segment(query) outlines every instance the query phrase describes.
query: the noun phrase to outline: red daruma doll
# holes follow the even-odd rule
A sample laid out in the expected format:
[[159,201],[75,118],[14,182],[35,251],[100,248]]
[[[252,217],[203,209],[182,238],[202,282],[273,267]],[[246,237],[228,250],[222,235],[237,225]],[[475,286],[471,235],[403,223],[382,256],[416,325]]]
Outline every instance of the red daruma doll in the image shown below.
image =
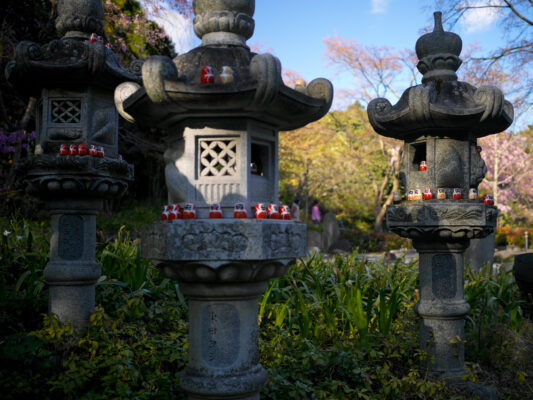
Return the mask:
[[461,199],[462,197],[461,189],[459,188],[454,188],[453,191],[453,196],[452,194],[453,199]]
[[424,200],[429,200],[433,198],[433,196],[432,192],[430,188],[426,188],[423,195],[424,196]]
[[62,144],[60,145],[59,154],[62,155],[68,155],[69,153],[69,149],[67,145],[66,144]]
[[194,204],[192,203],[186,203],[183,208],[183,219],[196,219],[196,209]]
[[92,156],[97,156],[97,149],[95,145],[90,145],[89,150],[89,155]]
[[220,204],[216,203],[210,206],[209,217],[211,219],[219,219],[223,218],[223,215]]
[[243,202],[239,202],[235,204],[234,209],[233,217],[236,218],[246,218],[249,216],[248,215],[245,204]]
[[170,214],[170,218],[168,218],[172,220],[175,219],[182,219],[183,217],[182,209],[181,208],[179,204],[173,204],[169,206],[167,206]]
[[280,219],[286,220],[290,220],[291,218],[290,209],[288,205],[282,205],[280,209]]
[[419,171],[426,171],[427,169],[427,162],[425,161],[421,161],[419,167]]
[[273,203],[272,203],[268,206],[267,211],[267,217],[270,219],[280,219],[280,215],[278,205]]
[[84,156],[88,153],[86,145],[82,143],[83,144],[79,144],[78,149],[78,153],[80,156]]
[[105,151],[103,146],[99,146],[97,149],[97,156],[101,158],[104,158],[105,154]]
[[161,220],[165,221],[170,219],[170,212],[168,210],[168,206],[164,206],[161,215]]
[[203,84],[213,84],[214,82],[214,77],[213,70],[211,66],[204,66],[203,68],[202,66],[200,81]]
[[257,219],[266,219],[267,217],[267,207],[265,203],[257,203],[255,206],[255,210],[254,217]]
[[492,194],[487,194],[483,196],[483,203],[487,204],[488,205],[494,205],[494,198]]

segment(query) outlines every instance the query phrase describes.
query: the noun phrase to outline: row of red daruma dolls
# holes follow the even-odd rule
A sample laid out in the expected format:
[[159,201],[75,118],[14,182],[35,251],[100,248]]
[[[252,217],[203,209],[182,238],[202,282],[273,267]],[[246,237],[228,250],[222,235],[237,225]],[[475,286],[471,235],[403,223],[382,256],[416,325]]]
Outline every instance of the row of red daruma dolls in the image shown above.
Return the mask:
[[[73,156],[74,155],[78,155],[83,156],[87,155],[97,157],[104,158],[105,154],[104,147],[100,146],[90,145],[88,150],[86,145],[82,143],[78,145],[74,144],[66,145],[68,144],[61,144],[59,150],[59,154],[64,156],[69,155]],[[122,160],[122,155],[118,154],[116,159]]]
[[[430,200],[434,198],[433,193],[430,188],[426,188],[423,193],[418,189],[408,191],[407,200]],[[494,205],[494,198],[492,194],[487,194],[483,196],[482,201],[484,204]],[[468,199],[471,200],[478,200],[478,193],[476,188],[469,188]],[[462,199],[462,188],[454,188],[452,194],[452,198],[456,200]],[[439,188],[437,192],[437,199],[446,199],[446,192],[444,188]],[[394,192],[393,195],[394,201],[397,202],[401,201],[401,198],[398,192]]]
[[[253,209],[254,213],[253,218],[258,219],[272,219],[291,220],[291,218],[289,206],[285,205],[278,206],[277,204],[273,203],[268,205],[265,203],[257,203]],[[168,220],[183,219],[196,219],[197,217],[196,206],[192,203],[185,203],[183,208],[178,204],[165,205],[161,216],[162,221]],[[234,207],[233,218],[238,219],[249,218],[249,214],[245,203],[241,202],[237,202]],[[216,203],[211,205],[210,204],[209,217],[211,219],[223,219],[223,213],[220,204]]]

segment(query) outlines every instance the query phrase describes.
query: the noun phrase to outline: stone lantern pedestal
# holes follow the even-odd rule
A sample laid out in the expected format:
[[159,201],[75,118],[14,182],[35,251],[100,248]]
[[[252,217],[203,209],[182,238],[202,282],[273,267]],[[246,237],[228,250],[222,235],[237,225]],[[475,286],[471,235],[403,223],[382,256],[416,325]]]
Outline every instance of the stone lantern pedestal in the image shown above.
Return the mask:
[[[278,206],[278,131],[298,128],[323,116],[331,106],[333,91],[330,81],[318,78],[296,90],[283,85],[280,61],[271,55],[251,53],[245,42],[253,34],[255,1],[251,0],[194,0],[193,5],[195,13],[194,28],[203,45],[173,59],[153,56],[144,63],[142,71],[142,87],[135,83],[125,83],[117,87],[115,97],[118,110],[125,119],[166,129],[168,136],[165,175],[170,203],[195,204],[197,219],[165,221],[142,229],[142,254],[155,262],[164,275],[180,282],[180,287],[189,301],[189,363],[180,381],[191,399],[259,399],[259,391],[266,381],[266,372],[259,363],[257,318],[258,298],[266,290],[268,280],[282,275],[294,260],[306,254],[306,225],[301,223],[276,219],[254,219],[254,208],[257,203]],[[235,203],[247,211],[247,218],[234,218]],[[210,207],[222,210],[222,219],[209,219]]]
[[386,216],[389,229],[402,236],[411,238],[419,256],[420,301],[414,309],[421,318],[420,331],[420,343],[421,349],[428,352],[430,369],[444,376],[455,376],[465,374],[464,363],[464,320],[470,308],[464,297],[464,253],[472,238],[482,237],[495,228],[498,214],[496,207],[477,202],[465,201],[443,201],[431,200],[422,202],[415,201],[397,206],[388,206]]
[[423,35],[416,43],[416,50],[419,60],[417,67],[423,75],[422,84],[407,89],[395,106],[386,99],[374,99],[368,106],[369,120],[377,133],[405,141],[400,177],[408,197],[398,204],[387,206],[386,221],[390,230],[404,237],[411,238],[414,246],[419,253],[420,283],[420,300],[415,309],[421,318],[420,333],[421,348],[429,353],[428,369],[442,376],[464,375],[464,318],[471,308],[464,299],[464,254],[471,240],[485,237],[495,230],[498,212],[496,207],[483,203],[476,192],[487,170],[481,155],[482,150],[477,144],[477,138],[499,132],[507,128],[513,120],[513,108],[497,87],[487,86],[477,88],[467,83],[458,81],[455,72],[461,64],[459,57],[462,46],[461,38],[453,33],[443,31],[441,13],[436,12],[434,32]]
[[[18,43],[14,60],[5,67],[7,80],[24,94],[38,98],[36,125],[38,134],[35,155],[24,164],[28,193],[43,199],[51,213],[52,233],[50,248],[50,261],[44,271],[45,282],[50,286],[49,310],[63,322],[72,322],[79,328],[88,323],[95,301],[95,284],[100,276],[100,266],[95,262],[96,217],[106,199],[118,198],[125,193],[129,181],[133,180],[133,166],[118,158],[118,115],[113,98],[115,86],[127,80],[140,80],[135,75],[122,69],[114,52],[96,37],[103,34],[103,12],[101,0],[58,0],[56,28],[62,38],[43,45],[27,42]],[[98,156],[89,154],[91,144],[99,149]],[[60,154],[60,147],[71,149],[70,155]],[[78,146],[85,149],[78,153]]]
[[181,380],[181,385],[189,394],[191,399],[229,398],[234,399],[258,399],[260,390],[268,378],[266,372],[259,362],[258,343],[258,298],[265,292],[269,279],[281,276],[296,257],[305,256],[306,228],[304,224],[288,221],[243,219],[239,221],[211,220],[201,220],[191,221],[177,220],[170,224],[162,223],[142,228],[142,254],[151,258],[165,276],[180,281],[180,288],[189,301],[189,362]]

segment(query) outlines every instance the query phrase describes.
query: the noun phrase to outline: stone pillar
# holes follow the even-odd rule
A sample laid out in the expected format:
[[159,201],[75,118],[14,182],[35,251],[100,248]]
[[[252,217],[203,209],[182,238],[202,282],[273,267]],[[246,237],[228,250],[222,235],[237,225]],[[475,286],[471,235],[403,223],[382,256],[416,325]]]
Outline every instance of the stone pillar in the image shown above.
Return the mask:
[[421,349],[428,352],[428,366],[430,370],[446,375],[454,376],[466,373],[464,369],[464,318],[471,308],[464,299],[464,252],[468,245],[468,240],[452,242],[437,242],[418,240],[414,240],[413,245],[419,253],[420,300],[415,309],[417,313],[422,319],[420,326],[420,341]]
[[50,244],[50,260],[44,271],[45,282],[50,286],[49,303],[49,311],[57,316],[62,322],[71,322],[78,326],[84,326],[89,320],[90,314],[95,305],[95,284],[100,276],[100,267],[95,260],[96,215],[102,206],[102,200],[64,200],[50,202],[47,206],[51,214],[52,236]]
[[[189,362],[185,371],[181,378],[181,385],[190,395],[189,399],[219,398],[223,395],[233,399],[259,399],[259,392],[267,380],[267,373],[259,362],[258,342],[258,298],[266,290],[267,281],[244,285],[237,285],[229,283],[181,284],[181,288],[189,301]],[[244,270],[253,267],[251,265],[243,266]]]

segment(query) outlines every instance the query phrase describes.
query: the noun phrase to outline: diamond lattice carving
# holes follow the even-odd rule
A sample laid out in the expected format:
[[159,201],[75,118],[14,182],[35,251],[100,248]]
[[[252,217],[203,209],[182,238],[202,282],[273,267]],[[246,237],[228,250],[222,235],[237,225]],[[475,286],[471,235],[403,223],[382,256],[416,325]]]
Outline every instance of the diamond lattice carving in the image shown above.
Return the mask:
[[236,174],[237,156],[237,140],[200,140],[200,177],[212,177],[233,176]]
[[79,123],[81,120],[81,100],[51,100],[51,118],[53,123]]

